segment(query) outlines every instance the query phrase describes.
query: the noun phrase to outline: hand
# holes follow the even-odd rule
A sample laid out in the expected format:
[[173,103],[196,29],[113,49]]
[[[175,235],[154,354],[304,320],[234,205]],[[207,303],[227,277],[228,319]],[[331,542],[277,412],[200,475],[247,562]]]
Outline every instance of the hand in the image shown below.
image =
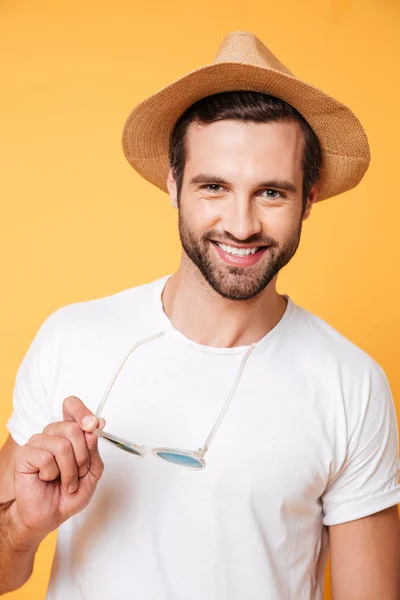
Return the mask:
[[82,511],[89,503],[105,468],[98,451],[98,436],[91,432],[97,427],[102,430],[106,424],[104,419],[97,419],[78,397],[70,396],[63,401],[63,421],[49,424],[42,433],[33,435],[25,445],[18,448],[15,461],[14,482],[16,500],[10,508],[10,517],[21,539],[42,539],[73,515]]

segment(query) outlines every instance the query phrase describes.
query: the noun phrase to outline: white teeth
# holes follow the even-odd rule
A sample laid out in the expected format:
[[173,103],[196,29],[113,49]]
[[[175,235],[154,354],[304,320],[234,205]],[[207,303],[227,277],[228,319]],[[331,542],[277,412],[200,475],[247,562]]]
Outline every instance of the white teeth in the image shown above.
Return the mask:
[[221,249],[229,254],[235,255],[238,256],[248,256],[249,254],[253,254],[258,250],[257,246],[256,248],[245,248],[247,249],[241,248],[237,248],[225,245],[225,244],[220,243],[216,242],[216,243]]

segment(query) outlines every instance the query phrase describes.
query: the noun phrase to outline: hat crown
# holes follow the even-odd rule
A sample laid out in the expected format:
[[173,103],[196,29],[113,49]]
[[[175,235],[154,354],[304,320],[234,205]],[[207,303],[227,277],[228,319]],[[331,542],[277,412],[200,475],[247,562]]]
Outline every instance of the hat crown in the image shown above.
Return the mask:
[[187,109],[199,100],[209,96],[232,91],[254,91],[280,98],[295,108],[309,124],[319,139],[322,152],[322,162],[319,180],[317,202],[332,197],[356,186],[365,174],[370,161],[370,154],[367,136],[360,122],[348,107],[319,89],[299,79],[252,33],[240,30],[229,33],[223,38],[214,61],[192,71],[153,94],[138,104],[131,112],[125,124],[122,142],[125,155],[131,165],[146,179],[168,194],[167,178],[170,166],[169,159],[171,136],[177,121]]
[[271,69],[282,72],[291,76],[295,75],[282,63],[276,57],[261,41],[256,35],[246,31],[236,31],[228,34],[224,37],[213,63],[238,62]]

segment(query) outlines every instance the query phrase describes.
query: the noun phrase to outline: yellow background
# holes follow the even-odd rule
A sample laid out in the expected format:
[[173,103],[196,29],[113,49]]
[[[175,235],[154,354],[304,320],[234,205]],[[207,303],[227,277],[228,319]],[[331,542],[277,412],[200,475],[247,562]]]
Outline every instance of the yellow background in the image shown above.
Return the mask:
[[[154,279],[178,268],[180,247],[174,210],[170,207],[167,195],[140,178],[125,160],[119,140],[126,117],[137,102],[185,73],[213,60],[223,35],[241,28],[255,33],[297,77],[309,81],[348,105],[358,116],[369,135],[372,157],[371,167],[358,188],[317,205],[304,225],[302,241],[295,257],[279,277],[278,290],[289,293],[296,302],[320,316],[374,357],[387,373],[400,415],[400,371],[397,367],[400,327],[398,262],[400,258],[398,225],[400,221],[399,184],[399,43],[400,7],[398,0],[253,0],[203,0],[194,4],[176,0],[154,2],[73,0],[57,2],[45,1],[1,0],[0,7],[0,109],[1,220],[0,252],[2,292],[0,296],[1,364],[0,445],[5,441],[15,374],[29,343],[47,315],[64,304],[98,297]],[[24,587],[6,597],[15,600],[44,599],[56,537],[55,532],[46,539],[37,553],[33,576]],[[330,598],[327,570],[326,598]]]

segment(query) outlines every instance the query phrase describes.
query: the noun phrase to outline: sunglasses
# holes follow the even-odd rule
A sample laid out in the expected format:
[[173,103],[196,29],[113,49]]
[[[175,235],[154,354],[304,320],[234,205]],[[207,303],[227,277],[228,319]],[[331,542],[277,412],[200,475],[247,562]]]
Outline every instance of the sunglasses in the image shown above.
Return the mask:
[[[212,441],[234,395],[240,380],[246,361],[257,344],[250,345],[242,360],[232,387],[220,413],[214,425],[203,446],[196,451],[166,447],[149,448],[145,446],[137,444],[106,431],[96,428],[93,433],[97,434],[101,438],[117,447],[138,457],[143,458],[151,452],[155,456],[165,461],[178,466],[186,468],[199,470],[205,468],[206,465],[204,457]],[[152,341],[165,335],[164,330],[162,332],[142,340],[134,344],[123,358],[111,380],[105,393],[95,413],[99,419],[107,399],[114,383],[123,366],[130,355],[134,350],[143,344]]]

